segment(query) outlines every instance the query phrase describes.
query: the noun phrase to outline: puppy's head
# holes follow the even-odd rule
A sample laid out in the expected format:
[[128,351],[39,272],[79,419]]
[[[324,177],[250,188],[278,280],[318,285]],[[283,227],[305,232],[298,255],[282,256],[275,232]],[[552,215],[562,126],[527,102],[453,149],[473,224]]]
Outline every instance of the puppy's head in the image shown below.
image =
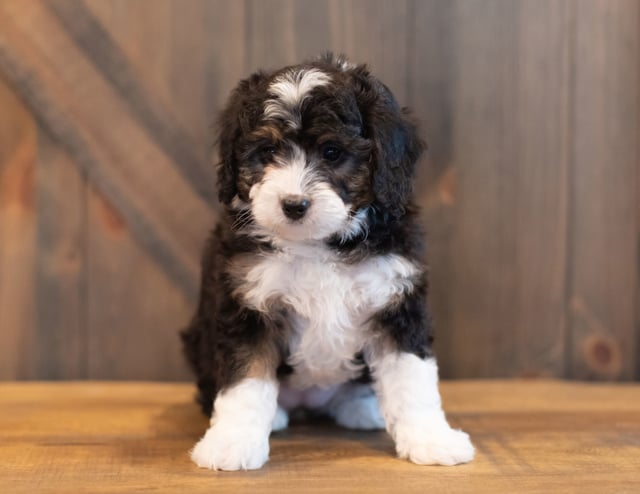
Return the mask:
[[367,208],[375,208],[392,217],[401,217],[410,198],[414,168],[423,146],[406,112],[399,107],[389,89],[369,73],[365,66],[354,66],[341,59],[328,55],[321,59],[269,73],[259,72],[240,82],[223,113],[219,137],[220,161],[218,167],[219,197],[222,203],[245,212],[250,218],[249,223],[263,234],[290,241],[323,240],[336,237],[348,238],[364,229]]

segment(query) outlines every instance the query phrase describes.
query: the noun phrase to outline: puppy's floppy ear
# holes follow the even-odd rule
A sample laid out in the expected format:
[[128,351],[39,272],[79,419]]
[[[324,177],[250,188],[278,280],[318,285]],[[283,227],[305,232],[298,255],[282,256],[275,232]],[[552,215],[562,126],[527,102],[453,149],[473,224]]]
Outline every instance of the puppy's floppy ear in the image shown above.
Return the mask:
[[377,204],[386,212],[397,218],[403,215],[411,196],[413,178],[417,161],[426,146],[419,136],[415,124],[411,119],[407,109],[401,109],[389,89],[369,73],[365,66],[359,66],[352,72],[356,85],[356,96],[364,124],[365,137],[372,140],[373,146],[371,157],[373,169],[373,190]]
[[237,193],[238,163],[238,144],[243,133],[249,130],[252,122],[259,118],[262,108],[259,95],[262,85],[267,78],[266,74],[262,72],[256,72],[248,78],[241,81],[232,93],[218,123],[218,129],[219,161],[217,165],[218,197],[223,204],[228,205]]

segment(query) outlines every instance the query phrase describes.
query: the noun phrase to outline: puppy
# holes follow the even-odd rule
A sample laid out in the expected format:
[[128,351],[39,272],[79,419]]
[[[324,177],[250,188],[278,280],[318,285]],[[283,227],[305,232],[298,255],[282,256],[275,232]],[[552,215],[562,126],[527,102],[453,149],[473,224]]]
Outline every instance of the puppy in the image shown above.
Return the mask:
[[449,427],[440,403],[437,366],[432,350],[431,324],[426,305],[427,283],[421,232],[411,194],[415,165],[424,147],[407,112],[399,107],[390,91],[364,67],[329,54],[319,59],[269,73],[259,72],[240,82],[232,94],[220,121],[218,179],[219,199],[226,208],[205,249],[199,305],[189,327],[182,334],[185,353],[196,374],[201,408],[211,417],[210,426],[190,454],[198,466],[222,470],[259,469],[268,460],[270,431],[286,428],[290,409],[304,407],[332,416],[339,425],[355,429],[386,429],[394,440],[398,456],[419,464],[452,465],[471,461],[475,452],[467,434]]

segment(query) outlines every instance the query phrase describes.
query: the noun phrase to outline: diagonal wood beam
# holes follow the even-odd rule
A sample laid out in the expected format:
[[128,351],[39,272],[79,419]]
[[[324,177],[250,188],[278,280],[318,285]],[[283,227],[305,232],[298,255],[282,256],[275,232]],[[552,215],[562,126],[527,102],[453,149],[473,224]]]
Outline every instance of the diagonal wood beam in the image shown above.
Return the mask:
[[127,104],[132,114],[168,156],[172,158],[178,169],[193,189],[203,200],[211,205],[215,205],[212,183],[214,177],[194,151],[194,144],[190,136],[176,123],[176,119],[166,107],[149,93],[136,77],[130,63],[121,48],[106,29],[81,0],[42,2],[67,32],[77,46],[100,74],[109,82]]
[[176,169],[176,164],[140,124],[140,119],[132,117],[129,106],[86,58],[41,2],[10,2],[0,3],[0,70],[29,106],[40,123],[69,154],[90,180],[124,217],[133,237],[149,254],[190,300],[194,300],[197,292],[197,262],[203,237],[214,220],[210,206],[195,194]]
[[89,145],[76,130],[74,125],[64,116],[48,98],[35,77],[19,64],[0,40],[0,71],[17,90],[31,110],[44,130],[53,137],[72,158],[74,162],[109,201],[117,205],[119,213],[123,216],[134,238],[151,256],[169,277],[183,292],[188,299],[195,300],[197,289],[193,269],[182,262],[174,251],[162,241],[161,236],[143,213],[130,203],[123,191],[102,171],[107,165],[92,153]]

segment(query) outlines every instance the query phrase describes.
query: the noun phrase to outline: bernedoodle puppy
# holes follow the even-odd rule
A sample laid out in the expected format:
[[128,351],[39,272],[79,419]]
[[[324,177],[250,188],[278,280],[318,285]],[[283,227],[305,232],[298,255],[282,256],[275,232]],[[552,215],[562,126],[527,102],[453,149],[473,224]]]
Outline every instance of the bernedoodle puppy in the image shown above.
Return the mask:
[[182,334],[185,352],[195,372],[202,409],[211,416],[210,427],[190,454],[198,466],[221,470],[260,469],[268,459],[270,432],[288,427],[288,411],[301,406],[328,415],[345,428],[387,430],[395,442],[398,455],[418,464],[452,465],[472,461],[475,452],[467,434],[451,428],[444,415],[438,389],[438,371],[432,350],[431,324],[426,304],[427,284],[422,238],[415,207],[411,200],[413,171],[424,146],[407,111],[400,108],[388,88],[361,66],[328,54],[318,59],[272,72],[257,72],[239,83],[222,114],[219,136],[218,193],[225,210],[205,249],[199,305],[189,327]]

